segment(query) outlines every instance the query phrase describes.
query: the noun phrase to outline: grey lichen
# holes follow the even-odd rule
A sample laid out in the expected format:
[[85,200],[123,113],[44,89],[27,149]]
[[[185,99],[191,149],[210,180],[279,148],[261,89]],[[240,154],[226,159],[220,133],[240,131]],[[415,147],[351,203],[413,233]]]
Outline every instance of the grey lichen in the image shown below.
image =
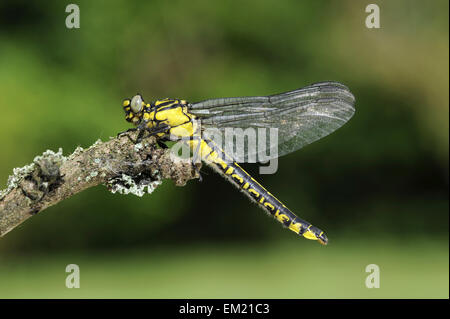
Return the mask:
[[143,149],[144,145],[143,147],[142,143],[138,143],[134,145],[134,150],[137,152]]
[[88,148],[93,148],[101,144],[102,142],[102,140],[101,139],[97,139],[95,143]]
[[92,171],[92,173],[91,171],[87,177],[86,175],[85,181],[88,182],[93,178],[99,175],[98,171]]
[[35,166],[34,162],[30,164],[23,167],[15,168],[13,170],[13,174],[8,177],[7,186],[5,189],[0,191],[0,201],[5,196],[13,189],[17,187],[22,179],[27,176],[33,171],[35,167]]
[[108,181],[107,186],[109,190],[113,193],[117,193],[125,195],[128,194],[133,194],[137,196],[142,197],[143,195],[152,193],[162,182],[159,176],[154,180],[145,177],[141,174],[139,174],[135,177],[130,176],[122,173],[121,177],[117,177]]
[[84,148],[80,146],[76,147],[76,148],[73,153],[69,155],[67,159],[72,159],[77,156],[81,154],[84,150]]
[[[67,158],[63,155],[63,151],[60,147],[57,153],[51,150],[47,150],[41,155],[36,156],[31,164],[16,168],[13,169],[13,174],[8,177],[7,186],[4,190],[0,190],[0,200],[2,200],[11,190],[16,188],[20,183],[23,179],[29,176],[35,172],[37,164],[42,170],[46,168],[42,163],[47,163],[50,165],[45,165],[48,167],[54,164],[59,167]],[[46,187],[49,185],[44,182],[42,186]]]

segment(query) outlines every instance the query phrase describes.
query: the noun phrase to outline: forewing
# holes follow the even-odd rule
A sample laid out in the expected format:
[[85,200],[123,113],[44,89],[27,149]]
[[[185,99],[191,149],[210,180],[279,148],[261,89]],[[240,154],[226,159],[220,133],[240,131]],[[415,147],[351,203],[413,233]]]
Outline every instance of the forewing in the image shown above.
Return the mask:
[[[335,82],[322,82],[289,92],[269,96],[226,98],[213,99],[191,104],[190,109],[191,113],[201,118],[202,128],[207,132],[212,129],[215,135],[219,131],[222,135],[223,146],[227,152],[233,151],[232,156],[239,162],[248,162],[257,152],[259,160],[266,160],[290,153],[331,133],[343,125],[351,118],[355,111],[354,106],[355,99],[353,95],[345,85]],[[239,128],[245,131],[253,142],[237,146],[244,149],[240,154],[236,149],[236,139],[225,138],[226,127],[232,130]],[[278,144],[269,138],[270,130],[278,133]],[[243,132],[236,131],[239,135]],[[252,128],[256,130],[246,130]]]

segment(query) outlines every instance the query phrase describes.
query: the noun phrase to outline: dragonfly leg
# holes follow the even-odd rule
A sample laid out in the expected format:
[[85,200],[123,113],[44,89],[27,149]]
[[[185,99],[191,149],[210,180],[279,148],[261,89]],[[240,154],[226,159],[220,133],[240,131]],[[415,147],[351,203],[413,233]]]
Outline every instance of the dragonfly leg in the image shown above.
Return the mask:
[[[117,134],[117,137],[126,136],[133,144],[137,144],[140,135],[144,133],[141,133],[146,131],[139,128],[132,128],[125,131],[121,132]],[[133,132],[138,130],[140,130],[139,132],[138,139],[134,140],[131,137],[128,133]],[[141,138],[142,140],[142,137]]]
[[139,128],[139,132],[137,137],[135,141],[133,142],[136,144],[137,144],[141,142],[146,131],[146,129],[145,128],[141,128],[140,130]]
[[166,137],[162,137],[157,140],[157,144],[163,149],[168,149],[168,147],[166,143],[164,143],[171,140]]
[[201,137],[193,135],[194,136],[182,137],[181,137],[176,140],[181,141],[187,141],[198,140],[197,146],[192,150],[193,154],[192,158],[191,163],[192,168],[195,170],[196,174],[198,174],[199,178],[199,180],[201,183],[203,179],[199,169],[196,164],[198,162],[200,150],[201,141]]
[[150,128],[146,128],[146,130],[149,134],[149,136],[154,136],[160,133],[169,132],[167,131],[171,128],[170,127],[168,124],[162,123],[164,124],[157,124],[157,126]]
[[129,132],[132,132],[138,130],[138,128],[130,128],[125,131],[119,132],[116,137],[119,137],[123,135],[128,135]]
[[[158,134],[167,132],[170,128],[170,126],[166,124],[158,124],[157,126],[150,128],[147,127],[146,122],[143,127],[140,131],[136,140],[136,144],[137,143],[141,142],[146,131],[147,133],[148,131],[149,137],[154,136]],[[164,141],[160,136],[157,140],[157,144],[164,149],[169,147],[163,143]]]
[[199,169],[196,165],[194,161],[191,162],[191,163],[194,170],[195,170],[196,174],[198,174],[199,178],[198,178],[200,183],[201,182],[202,182],[203,179]]
[[203,179],[199,169],[196,165],[197,160],[198,162],[199,156],[201,142],[201,138],[200,137],[192,136],[193,139],[195,139],[199,141],[194,151],[193,152],[193,158],[191,162],[192,165],[194,169],[199,176],[199,180],[201,183]]
[[[141,142],[143,138],[145,133],[148,132],[149,136],[154,136],[160,133],[166,132],[170,127],[169,125],[165,124],[161,124],[157,126],[152,128],[148,128],[147,126],[147,122],[142,122],[140,125],[134,128],[131,128],[123,132],[117,134],[118,137],[122,135],[124,135],[128,137],[130,141],[131,141],[135,144],[137,144]],[[137,138],[134,140],[130,137],[128,133],[130,132],[134,132],[135,131],[139,131]],[[165,147],[158,143],[162,148],[166,148]]]

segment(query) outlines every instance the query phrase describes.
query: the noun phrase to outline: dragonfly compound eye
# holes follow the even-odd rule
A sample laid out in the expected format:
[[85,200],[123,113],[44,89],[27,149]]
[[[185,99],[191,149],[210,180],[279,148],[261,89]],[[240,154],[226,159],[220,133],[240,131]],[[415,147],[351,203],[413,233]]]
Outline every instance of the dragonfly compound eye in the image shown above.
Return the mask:
[[132,98],[130,106],[131,106],[131,111],[132,109],[133,113],[139,113],[143,108],[144,103],[142,98],[140,94],[136,95]]

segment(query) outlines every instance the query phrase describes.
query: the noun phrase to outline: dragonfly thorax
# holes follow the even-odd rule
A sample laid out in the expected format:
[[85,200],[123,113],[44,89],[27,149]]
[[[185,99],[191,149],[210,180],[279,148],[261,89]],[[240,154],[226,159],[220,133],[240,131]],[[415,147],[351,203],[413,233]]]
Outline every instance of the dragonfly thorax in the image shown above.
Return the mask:
[[197,130],[196,116],[189,113],[188,104],[185,100],[173,99],[168,99],[158,100],[149,104],[145,103],[141,95],[137,94],[131,99],[124,99],[123,106],[126,116],[126,120],[136,125],[142,125],[151,131],[157,131],[157,136],[162,136],[165,134],[169,134],[180,137],[185,137],[192,136]]

